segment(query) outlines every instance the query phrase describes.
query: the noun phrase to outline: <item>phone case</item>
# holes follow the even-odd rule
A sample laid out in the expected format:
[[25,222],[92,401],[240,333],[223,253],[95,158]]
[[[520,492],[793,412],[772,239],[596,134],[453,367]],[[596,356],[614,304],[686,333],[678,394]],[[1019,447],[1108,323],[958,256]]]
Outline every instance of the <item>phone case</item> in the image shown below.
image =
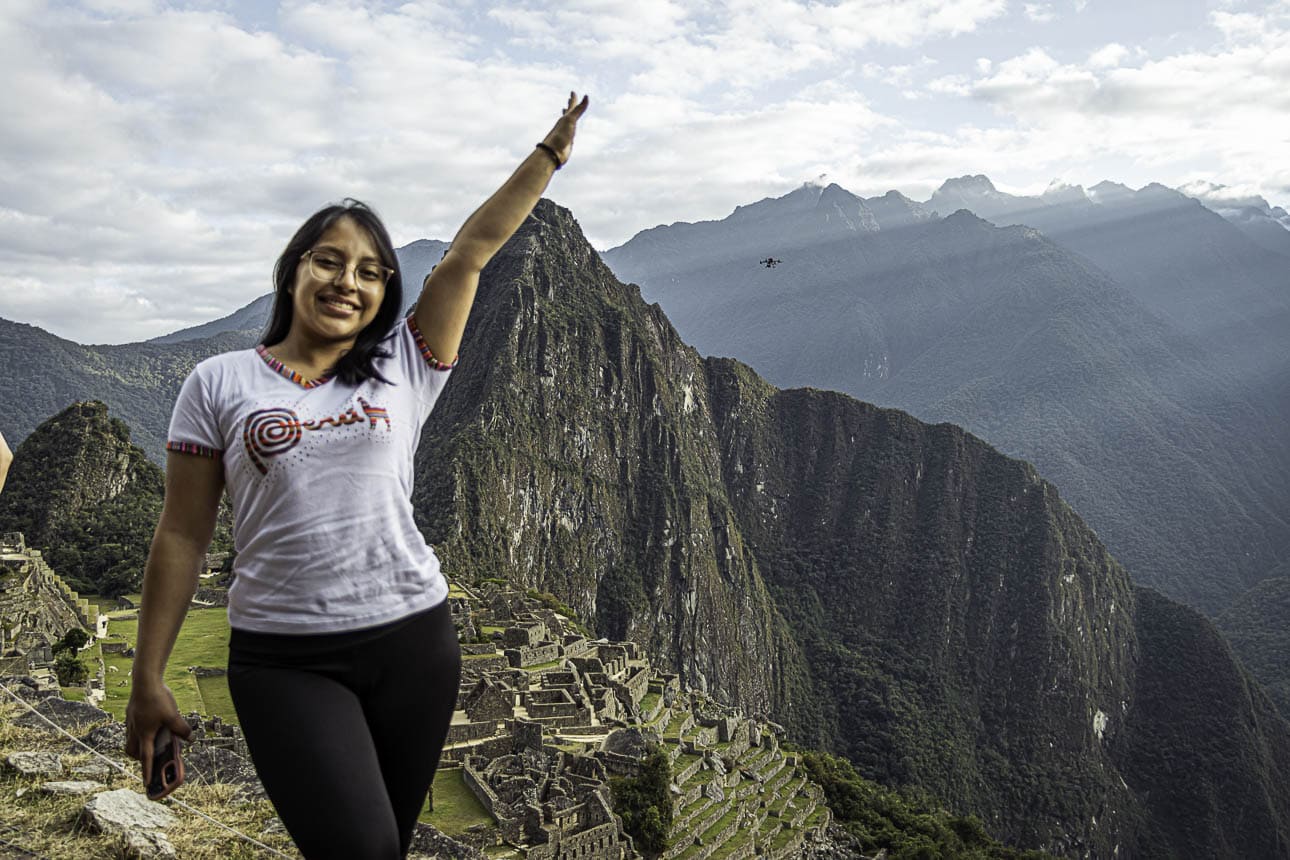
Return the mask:
[[180,750],[181,740],[172,735],[169,730],[163,727],[154,740],[154,750],[152,764],[152,777],[146,788],[147,797],[152,800],[159,800],[167,796],[184,782],[184,770]]

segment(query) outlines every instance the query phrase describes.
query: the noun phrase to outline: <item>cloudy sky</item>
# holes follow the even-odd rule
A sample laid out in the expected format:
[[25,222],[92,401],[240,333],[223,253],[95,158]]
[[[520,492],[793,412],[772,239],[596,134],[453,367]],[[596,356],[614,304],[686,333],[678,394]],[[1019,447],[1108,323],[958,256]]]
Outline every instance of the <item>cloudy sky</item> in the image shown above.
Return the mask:
[[783,194],[822,175],[865,197],[895,188],[922,201],[947,177],[984,172],[1004,191],[1039,192],[1053,180],[1090,185],[1106,178],[1138,187],[1154,180],[1175,186],[1204,179],[1290,205],[1290,0],[829,0],[497,0],[411,0],[405,3],[112,0],[3,0],[0,32],[0,317],[30,323],[82,343],[114,343],[143,339],[224,315],[268,291],[271,263],[297,224],[317,207],[347,195],[364,199],[383,213],[398,245],[420,238],[446,239],[547,131],[571,89],[593,97],[570,166],[558,175],[547,195],[572,209],[594,246],[607,249],[656,224],[725,217],[736,205]]

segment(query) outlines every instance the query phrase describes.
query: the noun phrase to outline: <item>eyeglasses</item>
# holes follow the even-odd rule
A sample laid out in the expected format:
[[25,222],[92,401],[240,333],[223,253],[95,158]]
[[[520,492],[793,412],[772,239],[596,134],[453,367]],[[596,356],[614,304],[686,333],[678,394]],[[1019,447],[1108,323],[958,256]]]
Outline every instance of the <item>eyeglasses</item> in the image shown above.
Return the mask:
[[[325,250],[312,249],[302,254],[302,258],[308,258],[311,275],[320,280],[333,283],[343,278],[347,267],[346,262],[335,253]],[[384,287],[394,272],[393,269],[365,259],[355,264],[354,271],[355,282],[360,290],[374,290]]]

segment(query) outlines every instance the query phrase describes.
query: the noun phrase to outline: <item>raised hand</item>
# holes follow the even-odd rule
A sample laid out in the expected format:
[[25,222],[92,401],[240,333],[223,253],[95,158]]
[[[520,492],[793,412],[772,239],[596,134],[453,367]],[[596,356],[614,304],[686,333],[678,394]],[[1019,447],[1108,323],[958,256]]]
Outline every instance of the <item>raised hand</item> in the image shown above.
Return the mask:
[[562,165],[570,159],[577,122],[586,111],[589,105],[589,97],[584,95],[582,99],[578,100],[576,93],[571,91],[569,96],[568,103],[560,118],[545,138],[543,142],[556,152]]

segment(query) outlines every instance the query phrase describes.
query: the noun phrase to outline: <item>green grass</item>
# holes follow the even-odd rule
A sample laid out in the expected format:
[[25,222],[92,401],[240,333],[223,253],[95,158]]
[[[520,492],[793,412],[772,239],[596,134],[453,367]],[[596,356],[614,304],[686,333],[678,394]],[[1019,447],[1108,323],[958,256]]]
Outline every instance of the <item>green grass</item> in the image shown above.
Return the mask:
[[84,687],[78,686],[68,686],[66,687],[60,687],[61,695],[65,700],[82,702],[86,701],[86,691]]
[[229,690],[226,676],[213,676],[197,679],[200,694],[208,715],[217,715],[227,722],[237,723],[236,714]]
[[[195,676],[187,670],[189,666],[226,667],[229,633],[226,608],[191,609],[181,629],[163,678],[172,691],[181,712],[196,711],[235,722],[235,716],[227,692],[227,685],[207,684],[212,694],[212,702],[207,703]],[[105,666],[118,668],[116,672],[108,671],[105,677],[106,697],[102,707],[119,720],[123,720],[130,691],[131,657],[104,655]],[[110,621],[106,641],[123,640],[134,646],[137,636],[137,619]],[[207,681],[224,681],[221,677]]]
[[461,768],[441,768],[436,772],[433,787],[435,809],[430,812],[428,799],[420,816],[421,821],[431,824],[449,836],[459,835],[476,824],[495,825],[495,821],[463,781]]

